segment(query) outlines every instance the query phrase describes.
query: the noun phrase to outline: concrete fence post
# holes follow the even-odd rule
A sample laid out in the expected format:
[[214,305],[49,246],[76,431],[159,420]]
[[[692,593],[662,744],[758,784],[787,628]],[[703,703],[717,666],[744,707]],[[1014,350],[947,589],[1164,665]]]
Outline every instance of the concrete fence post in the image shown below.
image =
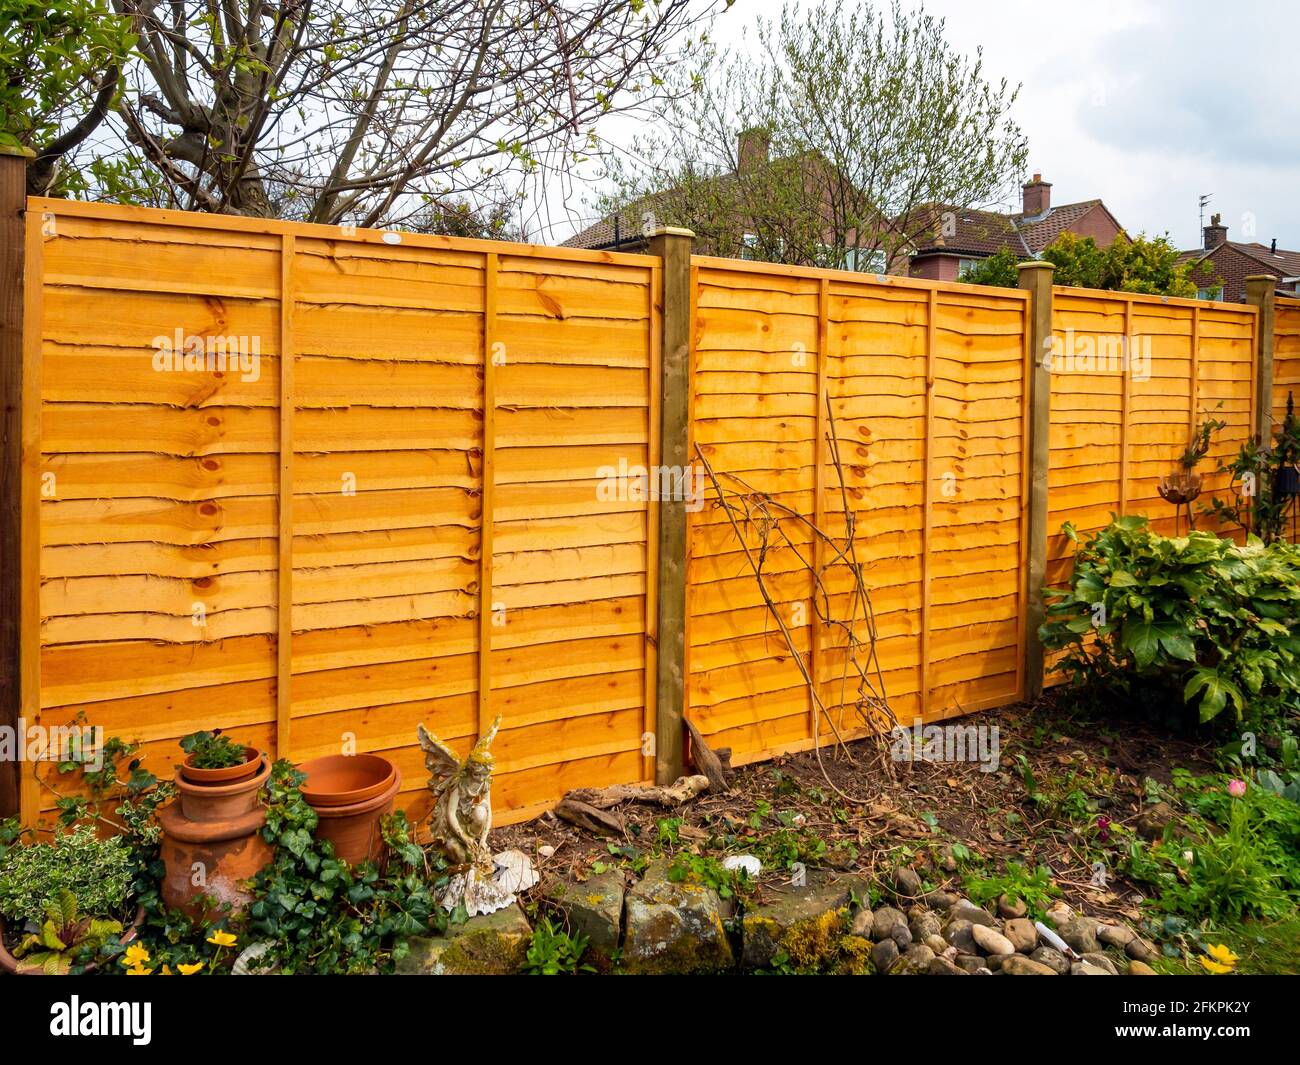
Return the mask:
[[1030,261],[1018,265],[1018,285],[1030,295],[1027,315],[1029,350],[1028,439],[1024,442],[1028,453],[1027,513],[1021,528],[1028,537],[1024,634],[1024,696],[1028,701],[1037,698],[1043,692],[1045,667],[1043,647],[1037,632],[1045,617],[1042,591],[1046,578],[1050,412],[1050,371],[1047,359],[1051,349],[1052,334],[1054,265],[1050,262]]
[[1245,302],[1258,308],[1254,377],[1255,381],[1255,393],[1254,398],[1256,417],[1254,429],[1267,447],[1272,441],[1272,400],[1274,369],[1275,296],[1277,277],[1266,275],[1250,275],[1245,279],[1246,291]]
[[[648,618],[656,642],[655,775],[656,783],[671,783],[683,773],[685,763],[686,635],[687,500],[675,496],[658,500],[657,573],[647,574],[647,580],[657,581],[656,618]],[[681,479],[652,475],[652,483],[691,485],[695,482],[684,474],[692,460],[689,449],[691,314],[691,262],[693,231],[663,226],[649,235],[649,253],[662,259],[660,386],[660,464],[663,469],[681,473]]]
[[[20,654],[22,585],[22,437],[23,393],[26,173],[34,154],[25,149],[0,146],[0,407],[3,413],[0,423],[0,725],[16,729],[21,713]],[[0,761],[0,818],[18,814],[22,763],[15,758]]]

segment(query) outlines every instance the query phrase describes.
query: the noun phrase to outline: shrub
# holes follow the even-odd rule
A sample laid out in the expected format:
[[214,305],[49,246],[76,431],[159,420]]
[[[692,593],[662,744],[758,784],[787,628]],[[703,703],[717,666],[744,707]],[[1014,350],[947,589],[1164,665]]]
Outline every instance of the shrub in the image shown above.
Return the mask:
[[84,826],[48,842],[8,847],[0,861],[0,914],[17,926],[30,922],[42,923],[48,907],[56,904],[65,890],[76,898],[80,912],[89,917],[105,918],[122,916],[134,870],[129,849],[119,837],[100,840],[91,827]]
[[[1300,549],[1281,543],[1266,546],[1253,539],[1243,547],[1205,532],[1172,539],[1153,533],[1142,516],[1120,517],[1077,549],[1069,588],[1046,591],[1048,621],[1039,630],[1046,649],[1066,652],[1059,666],[1076,686],[1100,701],[1120,696],[1163,697],[1196,710],[1200,722],[1209,722],[1230,706],[1236,719],[1261,722],[1295,711],[1300,703]],[[1079,538],[1067,524],[1064,531],[1077,543]]]

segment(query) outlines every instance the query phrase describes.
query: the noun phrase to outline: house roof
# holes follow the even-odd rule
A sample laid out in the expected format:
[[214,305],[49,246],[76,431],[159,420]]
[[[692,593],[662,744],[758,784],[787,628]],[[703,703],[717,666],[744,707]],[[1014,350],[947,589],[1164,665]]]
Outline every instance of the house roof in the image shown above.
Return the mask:
[[[940,205],[927,205],[923,208],[935,217],[936,236],[918,241],[916,255],[953,254],[990,255],[1007,248],[1019,255],[1035,256],[1039,254],[1064,232],[1070,230],[1091,211],[1098,207],[1107,213],[1118,229],[1123,229],[1099,198],[1057,206],[1039,215],[1027,216],[1020,212],[1010,214],[970,209],[962,210]],[[955,214],[955,232],[949,236],[941,235],[938,221],[946,211]]]
[[1225,241],[1211,249],[1191,249],[1180,254],[1178,263],[1198,262],[1212,256],[1224,247],[1230,248],[1260,264],[1261,268],[1280,277],[1300,277],[1300,251],[1287,250],[1279,248],[1275,253],[1269,246],[1256,242]]

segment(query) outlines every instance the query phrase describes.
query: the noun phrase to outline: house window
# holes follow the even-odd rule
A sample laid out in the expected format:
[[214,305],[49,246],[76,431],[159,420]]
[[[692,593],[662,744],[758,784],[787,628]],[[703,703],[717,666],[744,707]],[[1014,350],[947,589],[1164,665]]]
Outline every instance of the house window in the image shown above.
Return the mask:
[[976,265],[983,260],[975,258],[960,258],[958,264],[958,278],[965,278]]
[[842,269],[852,271],[882,274],[886,272],[887,264],[887,256],[883,250],[850,248],[845,251]]
[[1212,301],[1222,301],[1224,294],[1224,286],[1222,284],[1215,286],[1197,288],[1197,298],[1201,300]]

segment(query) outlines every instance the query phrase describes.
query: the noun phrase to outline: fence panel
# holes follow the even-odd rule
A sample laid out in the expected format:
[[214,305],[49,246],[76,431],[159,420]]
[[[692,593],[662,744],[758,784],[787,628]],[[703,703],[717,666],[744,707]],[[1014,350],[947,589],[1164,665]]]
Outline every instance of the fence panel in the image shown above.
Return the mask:
[[[1157,492],[1160,477],[1173,472],[1196,426],[1209,416],[1227,424],[1213,438],[1209,453],[1197,468],[1203,476],[1202,502],[1226,488],[1230,476],[1214,471],[1251,436],[1257,311],[1247,306],[1058,287],[1053,290],[1053,316],[1047,582],[1055,585],[1068,578],[1071,543],[1058,529],[1068,520],[1082,536],[1108,525],[1112,513],[1143,513],[1151,517],[1153,529],[1168,534],[1187,531],[1187,524]],[[1201,517],[1197,527],[1210,527],[1214,522]]]
[[[1023,689],[1020,648],[1023,598],[1026,330],[1024,293],[699,258],[695,260],[693,440],[730,492],[755,489],[842,538],[846,498],[875,611],[877,646],[887,696],[898,719],[934,718],[1014,701]],[[737,764],[827,741],[833,728],[821,715],[749,568],[763,539],[746,526],[746,552],[711,487],[702,510],[692,516],[688,576],[688,713],[714,745],[731,747]],[[852,709],[855,682],[844,688],[847,635],[816,623],[814,572],[820,557],[811,534],[788,522],[789,536],[762,555],[771,596],[837,728],[849,736],[863,731]],[[824,576],[831,618],[852,617],[852,581],[841,565]],[[844,484],[825,442],[832,429],[838,441]]]
[[1277,297],[1275,307],[1274,357],[1273,378],[1272,417],[1276,426],[1285,418],[1288,396],[1293,396],[1296,404],[1300,407],[1300,299]]
[[[27,312],[40,386],[40,723],[63,724],[80,712],[111,734],[144,741],[145,765],[167,773],[183,733],[218,724],[245,741],[299,760],[344,748],[386,752],[402,768],[404,805],[422,800],[425,775],[413,731],[420,720],[460,751],[499,712],[497,809],[519,817],[574,787],[647,779],[651,769],[642,749],[654,654],[646,623],[655,507],[637,487],[637,471],[657,458],[657,259],[36,200],[28,221],[42,230],[39,297]],[[24,815],[53,803],[27,783]]]

